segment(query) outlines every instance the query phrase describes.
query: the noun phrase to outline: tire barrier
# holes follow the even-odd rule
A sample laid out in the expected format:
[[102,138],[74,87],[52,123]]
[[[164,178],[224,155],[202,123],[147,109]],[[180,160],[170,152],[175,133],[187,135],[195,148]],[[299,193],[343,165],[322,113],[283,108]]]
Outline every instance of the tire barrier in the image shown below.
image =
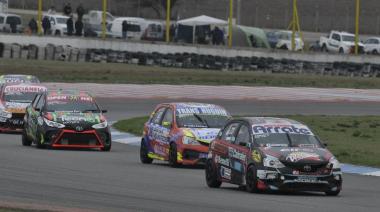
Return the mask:
[[74,47],[48,44],[44,47],[39,47],[35,45],[22,46],[17,44],[4,44],[0,43],[0,57],[10,59],[51,60],[73,62],[113,63],[120,63],[150,66],[157,66],[190,69],[204,69],[224,71],[251,71],[271,73],[302,74],[359,77],[380,77],[380,65],[367,63],[363,64],[347,62],[340,62],[326,63],[287,59],[276,59],[269,57],[226,57],[189,53],[182,53],[164,54],[156,52],[149,53],[139,52],[119,51],[103,49],[79,49]]

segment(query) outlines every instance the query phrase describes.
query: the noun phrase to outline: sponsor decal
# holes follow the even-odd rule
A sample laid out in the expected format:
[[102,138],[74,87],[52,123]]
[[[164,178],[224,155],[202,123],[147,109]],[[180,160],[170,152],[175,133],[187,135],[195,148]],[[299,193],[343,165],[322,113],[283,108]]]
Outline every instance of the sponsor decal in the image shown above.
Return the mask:
[[231,164],[232,162],[232,166],[231,167],[235,170],[239,172],[243,172],[243,167],[242,163],[241,163],[238,161],[232,161]]
[[169,141],[169,130],[166,128],[162,127],[158,125],[153,124],[149,127],[149,131],[148,134],[150,139],[153,140],[165,143],[168,143]]
[[273,125],[254,125],[252,126],[253,134],[257,135],[264,134],[272,134],[276,133],[278,134],[283,133],[298,134],[309,135],[313,135],[313,134],[309,128],[303,125],[275,125],[271,124]]
[[227,158],[223,158],[218,155],[216,155],[215,158],[215,163],[223,165],[229,167],[230,165],[230,160]]
[[320,159],[319,155],[314,153],[304,152],[292,152],[286,156],[286,160],[292,162],[297,162],[301,160],[308,159],[319,161]]
[[43,92],[47,90],[45,87],[37,86],[9,86],[5,88],[4,92],[7,93],[17,93],[21,92],[28,93],[36,93]]
[[10,102],[6,102],[5,105],[7,108],[13,108],[24,109],[31,103],[26,103]]
[[228,115],[227,111],[222,108],[214,107],[184,107],[180,108],[180,107],[176,109],[176,111],[177,115],[181,115],[198,114],[214,115],[218,115],[227,116]]
[[315,152],[315,151],[314,149],[300,148],[286,148],[279,150],[282,152]]
[[244,161],[246,160],[246,155],[231,147],[228,147],[228,153],[231,158],[233,158]]
[[260,163],[262,159],[261,155],[257,150],[253,150],[252,153],[252,158],[255,162]]
[[49,96],[47,97],[48,101],[80,101],[89,102],[93,102],[93,98],[89,96],[70,95],[58,95],[54,96]]
[[229,180],[231,179],[231,169],[227,168],[228,167],[221,166],[220,169],[220,173],[221,177]]

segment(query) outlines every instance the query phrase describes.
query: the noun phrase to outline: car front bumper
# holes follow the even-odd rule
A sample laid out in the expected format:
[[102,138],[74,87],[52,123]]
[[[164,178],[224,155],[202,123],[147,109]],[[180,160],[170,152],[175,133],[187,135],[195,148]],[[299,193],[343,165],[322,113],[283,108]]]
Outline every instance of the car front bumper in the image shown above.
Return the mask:
[[177,159],[178,163],[180,163],[184,165],[194,165],[205,164],[207,158],[209,147],[205,145],[183,145],[183,144],[179,146],[178,151],[178,155]]

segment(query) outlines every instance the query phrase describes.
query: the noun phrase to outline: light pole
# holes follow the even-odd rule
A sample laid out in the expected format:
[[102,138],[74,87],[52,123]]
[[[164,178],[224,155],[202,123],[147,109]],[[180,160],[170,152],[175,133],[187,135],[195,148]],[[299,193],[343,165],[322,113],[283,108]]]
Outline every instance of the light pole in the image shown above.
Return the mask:
[[232,46],[232,30],[233,22],[232,24],[233,19],[232,21],[233,17],[233,0],[230,0],[229,4],[230,2],[229,10],[230,8],[229,14],[229,18],[228,27],[229,25],[228,34],[228,45],[230,49]]
[[38,35],[42,35],[43,31],[42,33],[42,0],[38,0],[38,13],[37,17],[38,25]]
[[107,0],[103,0],[103,5],[102,20],[102,38],[105,39],[106,37],[106,20],[107,4]]
[[360,0],[356,0],[356,10],[355,27],[355,54],[357,55],[359,52],[359,27],[360,11]]
[[170,23],[171,7],[171,0],[167,0],[166,17],[166,42],[169,43],[170,41]]

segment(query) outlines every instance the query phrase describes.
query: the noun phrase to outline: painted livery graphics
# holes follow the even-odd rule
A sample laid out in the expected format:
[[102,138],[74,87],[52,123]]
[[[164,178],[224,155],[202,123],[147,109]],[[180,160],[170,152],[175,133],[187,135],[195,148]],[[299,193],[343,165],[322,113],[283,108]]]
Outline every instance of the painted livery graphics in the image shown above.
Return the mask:
[[40,85],[24,84],[15,84],[17,85],[10,84],[2,86],[1,96],[0,113],[0,129],[3,131],[17,131],[15,132],[21,131],[23,124],[23,120],[27,106],[30,104],[36,95],[47,91],[46,87]]
[[[255,192],[269,190],[273,191],[282,190],[315,191],[324,192],[328,195],[338,195],[342,188],[342,175],[339,162],[335,158],[318,139],[307,126],[292,120],[273,118],[242,118],[229,121],[211,144],[206,163],[206,181],[209,187],[217,187],[221,186],[222,182],[226,182],[246,187],[248,191]],[[276,120],[277,124],[273,123]]]
[[40,83],[39,79],[37,77],[30,75],[1,75],[0,78],[0,84],[11,83]]
[[100,110],[93,98],[86,93],[70,91],[51,91],[51,92],[37,96],[31,105],[27,109],[23,134],[23,145],[30,146],[33,142],[39,148],[47,147],[80,148],[99,148],[104,151],[110,151],[111,147],[111,135],[107,121],[103,113],[107,111]]
[[172,103],[158,105],[152,114],[149,121],[145,124],[144,130],[144,134],[141,145],[140,158],[143,163],[151,163],[153,159],[166,160],[174,167],[180,165],[193,165],[202,163],[206,160],[209,144],[217,135],[221,127],[230,117],[227,111],[221,107],[216,105],[196,103]]

